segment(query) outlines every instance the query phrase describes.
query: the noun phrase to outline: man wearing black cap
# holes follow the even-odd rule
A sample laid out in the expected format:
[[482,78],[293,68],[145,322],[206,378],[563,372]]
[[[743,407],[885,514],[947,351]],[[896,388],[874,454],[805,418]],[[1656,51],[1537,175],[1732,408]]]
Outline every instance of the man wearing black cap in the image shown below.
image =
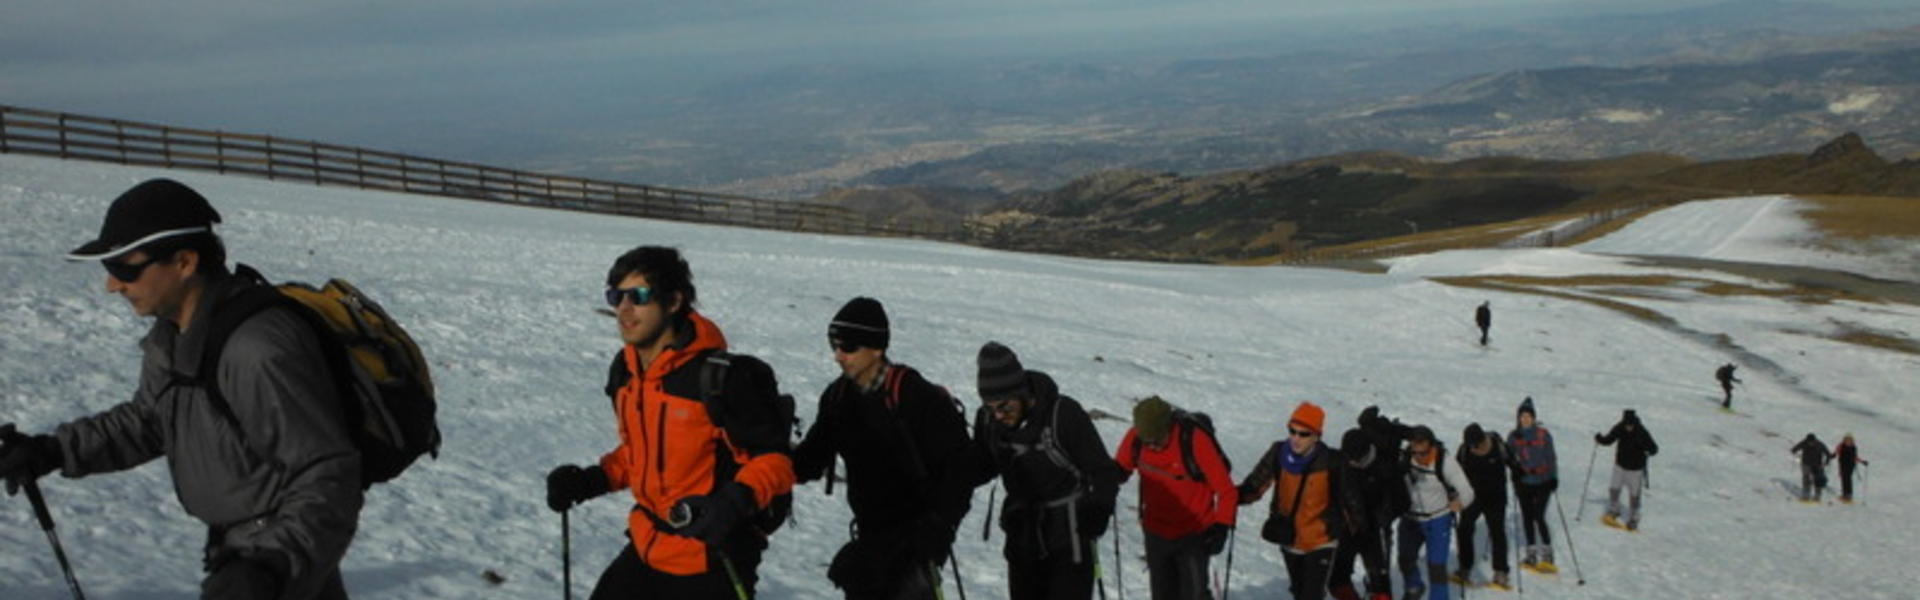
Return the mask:
[[948,555],[958,523],[970,507],[971,487],[962,483],[957,466],[969,442],[958,405],[944,389],[925,380],[916,369],[889,361],[886,353],[890,339],[888,318],[880,301],[859,296],[846,303],[829,324],[827,340],[842,374],[821,395],[815,420],[794,455],[796,476],[802,483],[830,475],[836,458],[846,460],[848,499],[854,515],[855,539],[843,546],[832,562],[828,577],[850,598],[936,598],[939,586],[938,568]]
[[[1621,421],[1605,434],[1596,433],[1593,440],[1603,446],[1618,443],[1615,460],[1615,467],[1609,487],[1609,499],[1608,508],[1602,519],[1604,524],[1636,531],[1640,518],[1641,492],[1646,483],[1647,458],[1658,453],[1658,446],[1637,416],[1634,410],[1624,410]],[[1623,526],[1619,520],[1622,514],[1619,496],[1623,487],[1628,491],[1630,511]]]
[[[157,317],[142,342],[143,367],[133,398],[102,413],[61,424],[49,435],[14,435],[0,446],[0,474],[12,488],[57,469],[70,478],[129,469],[164,456],[173,475],[176,494],[186,511],[209,526],[203,558],[202,598],[346,598],[338,566],[352,539],[363,500],[358,452],[345,431],[340,406],[319,339],[302,318],[285,308],[268,308],[247,318],[230,334],[213,369],[201,368],[209,327],[202,326],[251,281],[229,275],[222,241],[211,229],[221,218],[202,196],[178,182],[156,178],[129,189],[112,203],[98,237],[67,254],[70,260],[99,260],[107,272],[106,291],[122,296],[138,315]],[[203,371],[214,374],[211,382],[198,379]]]
[[977,387],[983,403],[976,415],[969,484],[978,485],[999,477],[1005,490],[999,523],[1005,535],[1003,554],[1008,561],[1009,597],[1014,600],[1090,599],[1094,589],[1095,541],[1105,532],[1122,473],[1110,457],[1089,415],[1077,401],[1059,393],[1055,382],[1044,372],[1025,370],[1014,352],[998,342],[988,342],[979,350]]

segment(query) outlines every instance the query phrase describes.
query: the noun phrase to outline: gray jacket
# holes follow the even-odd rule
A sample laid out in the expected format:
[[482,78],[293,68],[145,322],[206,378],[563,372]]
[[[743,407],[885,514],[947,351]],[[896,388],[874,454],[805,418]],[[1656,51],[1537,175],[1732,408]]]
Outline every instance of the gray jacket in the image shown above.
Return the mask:
[[141,344],[144,355],[140,381],[132,399],[106,411],[58,426],[55,434],[64,452],[63,474],[70,478],[129,469],[165,455],[183,509],[210,527],[209,550],[220,546],[246,554],[272,553],[290,568],[284,598],[309,598],[336,571],[356,529],[362,501],[358,454],[344,428],[341,407],[314,329],[286,308],[269,309],[245,320],[231,335],[216,369],[217,384],[245,432],[242,436],[203,389],[190,383],[200,366],[213,300],[230,296],[241,281],[230,278],[210,284],[184,334],[168,319],[157,319]]

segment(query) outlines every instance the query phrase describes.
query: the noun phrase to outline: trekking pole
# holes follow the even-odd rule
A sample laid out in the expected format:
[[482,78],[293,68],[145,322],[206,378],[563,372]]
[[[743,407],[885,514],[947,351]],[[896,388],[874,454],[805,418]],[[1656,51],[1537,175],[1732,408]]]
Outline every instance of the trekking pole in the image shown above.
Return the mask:
[[1104,583],[1104,576],[1101,563],[1098,559],[1097,547],[1090,548],[1093,562],[1094,572],[1098,594],[1101,600],[1107,600],[1107,592]]
[[[1590,458],[1582,493],[1580,497],[1582,501],[1580,508],[1577,510],[1576,521],[1580,521],[1583,517],[1586,504],[1586,497],[1590,490],[1591,478],[1599,445],[1595,444],[1590,452]],[[1555,497],[1556,505],[1558,504],[1557,493],[1557,486],[1555,492]]]
[[1557,489],[1554,493],[1554,501],[1556,509],[1563,526],[1563,532],[1567,542],[1569,553],[1572,558],[1576,572],[1577,580],[1577,585],[1583,586],[1585,582],[1578,559],[1573,537],[1564,517],[1564,511],[1563,504],[1558,500]]
[[569,516],[570,510],[561,510],[563,531],[563,584],[564,596],[565,600],[571,600],[570,536],[570,523]]
[[1516,588],[1519,594],[1524,596],[1524,585],[1522,572],[1527,570],[1520,565],[1520,542],[1524,537],[1526,524],[1525,509],[1518,500],[1518,493],[1511,496],[1515,501],[1514,506],[1520,506],[1518,517],[1519,531],[1514,531],[1509,537],[1510,541],[1509,545],[1513,558],[1513,562],[1510,566]]
[[964,583],[957,565],[957,554],[949,551],[949,561],[953,574],[956,586],[959,593],[960,600],[967,600]]
[[734,564],[724,550],[716,546],[713,549],[715,553],[720,559],[739,600],[749,600],[749,597],[739,577]]
[[1234,549],[1237,544],[1237,527],[1230,527],[1226,561],[1226,572],[1224,581],[1222,588],[1221,600],[1227,600],[1231,590],[1231,577],[1233,570]]
[[85,596],[79,585],[62,546],[55,532],[54,525],[51,515],[40,489],[35,480],[29,479],[23,485],[36,517],[54,552],[57,561],[63,572],[68,588],[76,600],[84,600]]
[[[945,600],[945,594],[937,575],[937,564],[928,562],[925,566],[929,582],[934,593],[935,600]],[[744,595],[741,600],[745,600]]]
[[1116,589],[1119,600],[1124,600],[1124,564],[1121,559],[1120,542],[1121,532],[1118,525],[1118,512],[1117,507],[1112,517],[1113,522],[1112,529],[1114,536],[1114,564],[1116,568]]
[[982,530],[982,540],[987,541],[990,536],[990,531],[993,520],[993,513],[996,502],[998,484],[997,482],[990,492],[988,511],[983,521]]

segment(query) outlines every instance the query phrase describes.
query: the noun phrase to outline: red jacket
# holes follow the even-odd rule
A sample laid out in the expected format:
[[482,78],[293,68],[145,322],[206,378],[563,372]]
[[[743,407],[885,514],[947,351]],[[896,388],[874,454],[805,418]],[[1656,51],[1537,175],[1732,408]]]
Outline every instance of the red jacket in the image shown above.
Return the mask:
[[1130,429],[1121,441],[1115,460],[1129,477],[1136,469],[1141,472],[1140,494],[1141,522],[1145,531],[1163,539],[1176,539],[1203,532],[1214,524],[1233,525],[1236,517],[1238,493],[1224,460],[1214,449],[1216,444],[1205,431],[1196,429],[1191,438],[1194,456],[1204,475],[1204,481],[1196,481],[1188,474],[1179,441],[1184,423],[1175,422],[1167,435],[1167,441],[1159,448],[1143,445],[1138,450],[1138,465],[1135,461],[1136,432]]
[[715,324],[695,312],[689,315],[695,334],[685,346],[664,350],[642,372],[635,347],[625,346],[623,357],[630,376],[613,398],[619,425],[620,445],[600,459],[613,490],[630,489],[637,507],[629,514],[630,539],[643,562],[657,570],[674,575],[697,575],[709,571],[707,546],[700,540],[659,532],[644,510],[664,518],[680,500],[714,491],[717,464],[723,455],[739,466],[732,479],[752,489],[756,506],[766,508],[775,496],[789,492],[796,480],[789,456],[777,453],[750,455],[730,441],[725,430],[714,425],[700,400],[668,394],[663,383],[668,375],[683,367],[698,368],[693,360],[708,350],[724,350],[727,342]]

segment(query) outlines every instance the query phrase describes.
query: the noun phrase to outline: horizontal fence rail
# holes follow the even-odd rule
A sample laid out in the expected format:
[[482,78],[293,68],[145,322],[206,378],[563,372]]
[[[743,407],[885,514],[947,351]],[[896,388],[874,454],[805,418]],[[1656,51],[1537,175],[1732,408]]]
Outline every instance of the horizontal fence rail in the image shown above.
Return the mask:
[[815,233],[959,239],[965,233],[960,227],[933,221],[907,219],[873,220],[843,207],[811,202],[774,200],[539,173],[273,136],[185,128],[0,105],[0,152],[263,177],[271,180],[441,196],[668,220]]

